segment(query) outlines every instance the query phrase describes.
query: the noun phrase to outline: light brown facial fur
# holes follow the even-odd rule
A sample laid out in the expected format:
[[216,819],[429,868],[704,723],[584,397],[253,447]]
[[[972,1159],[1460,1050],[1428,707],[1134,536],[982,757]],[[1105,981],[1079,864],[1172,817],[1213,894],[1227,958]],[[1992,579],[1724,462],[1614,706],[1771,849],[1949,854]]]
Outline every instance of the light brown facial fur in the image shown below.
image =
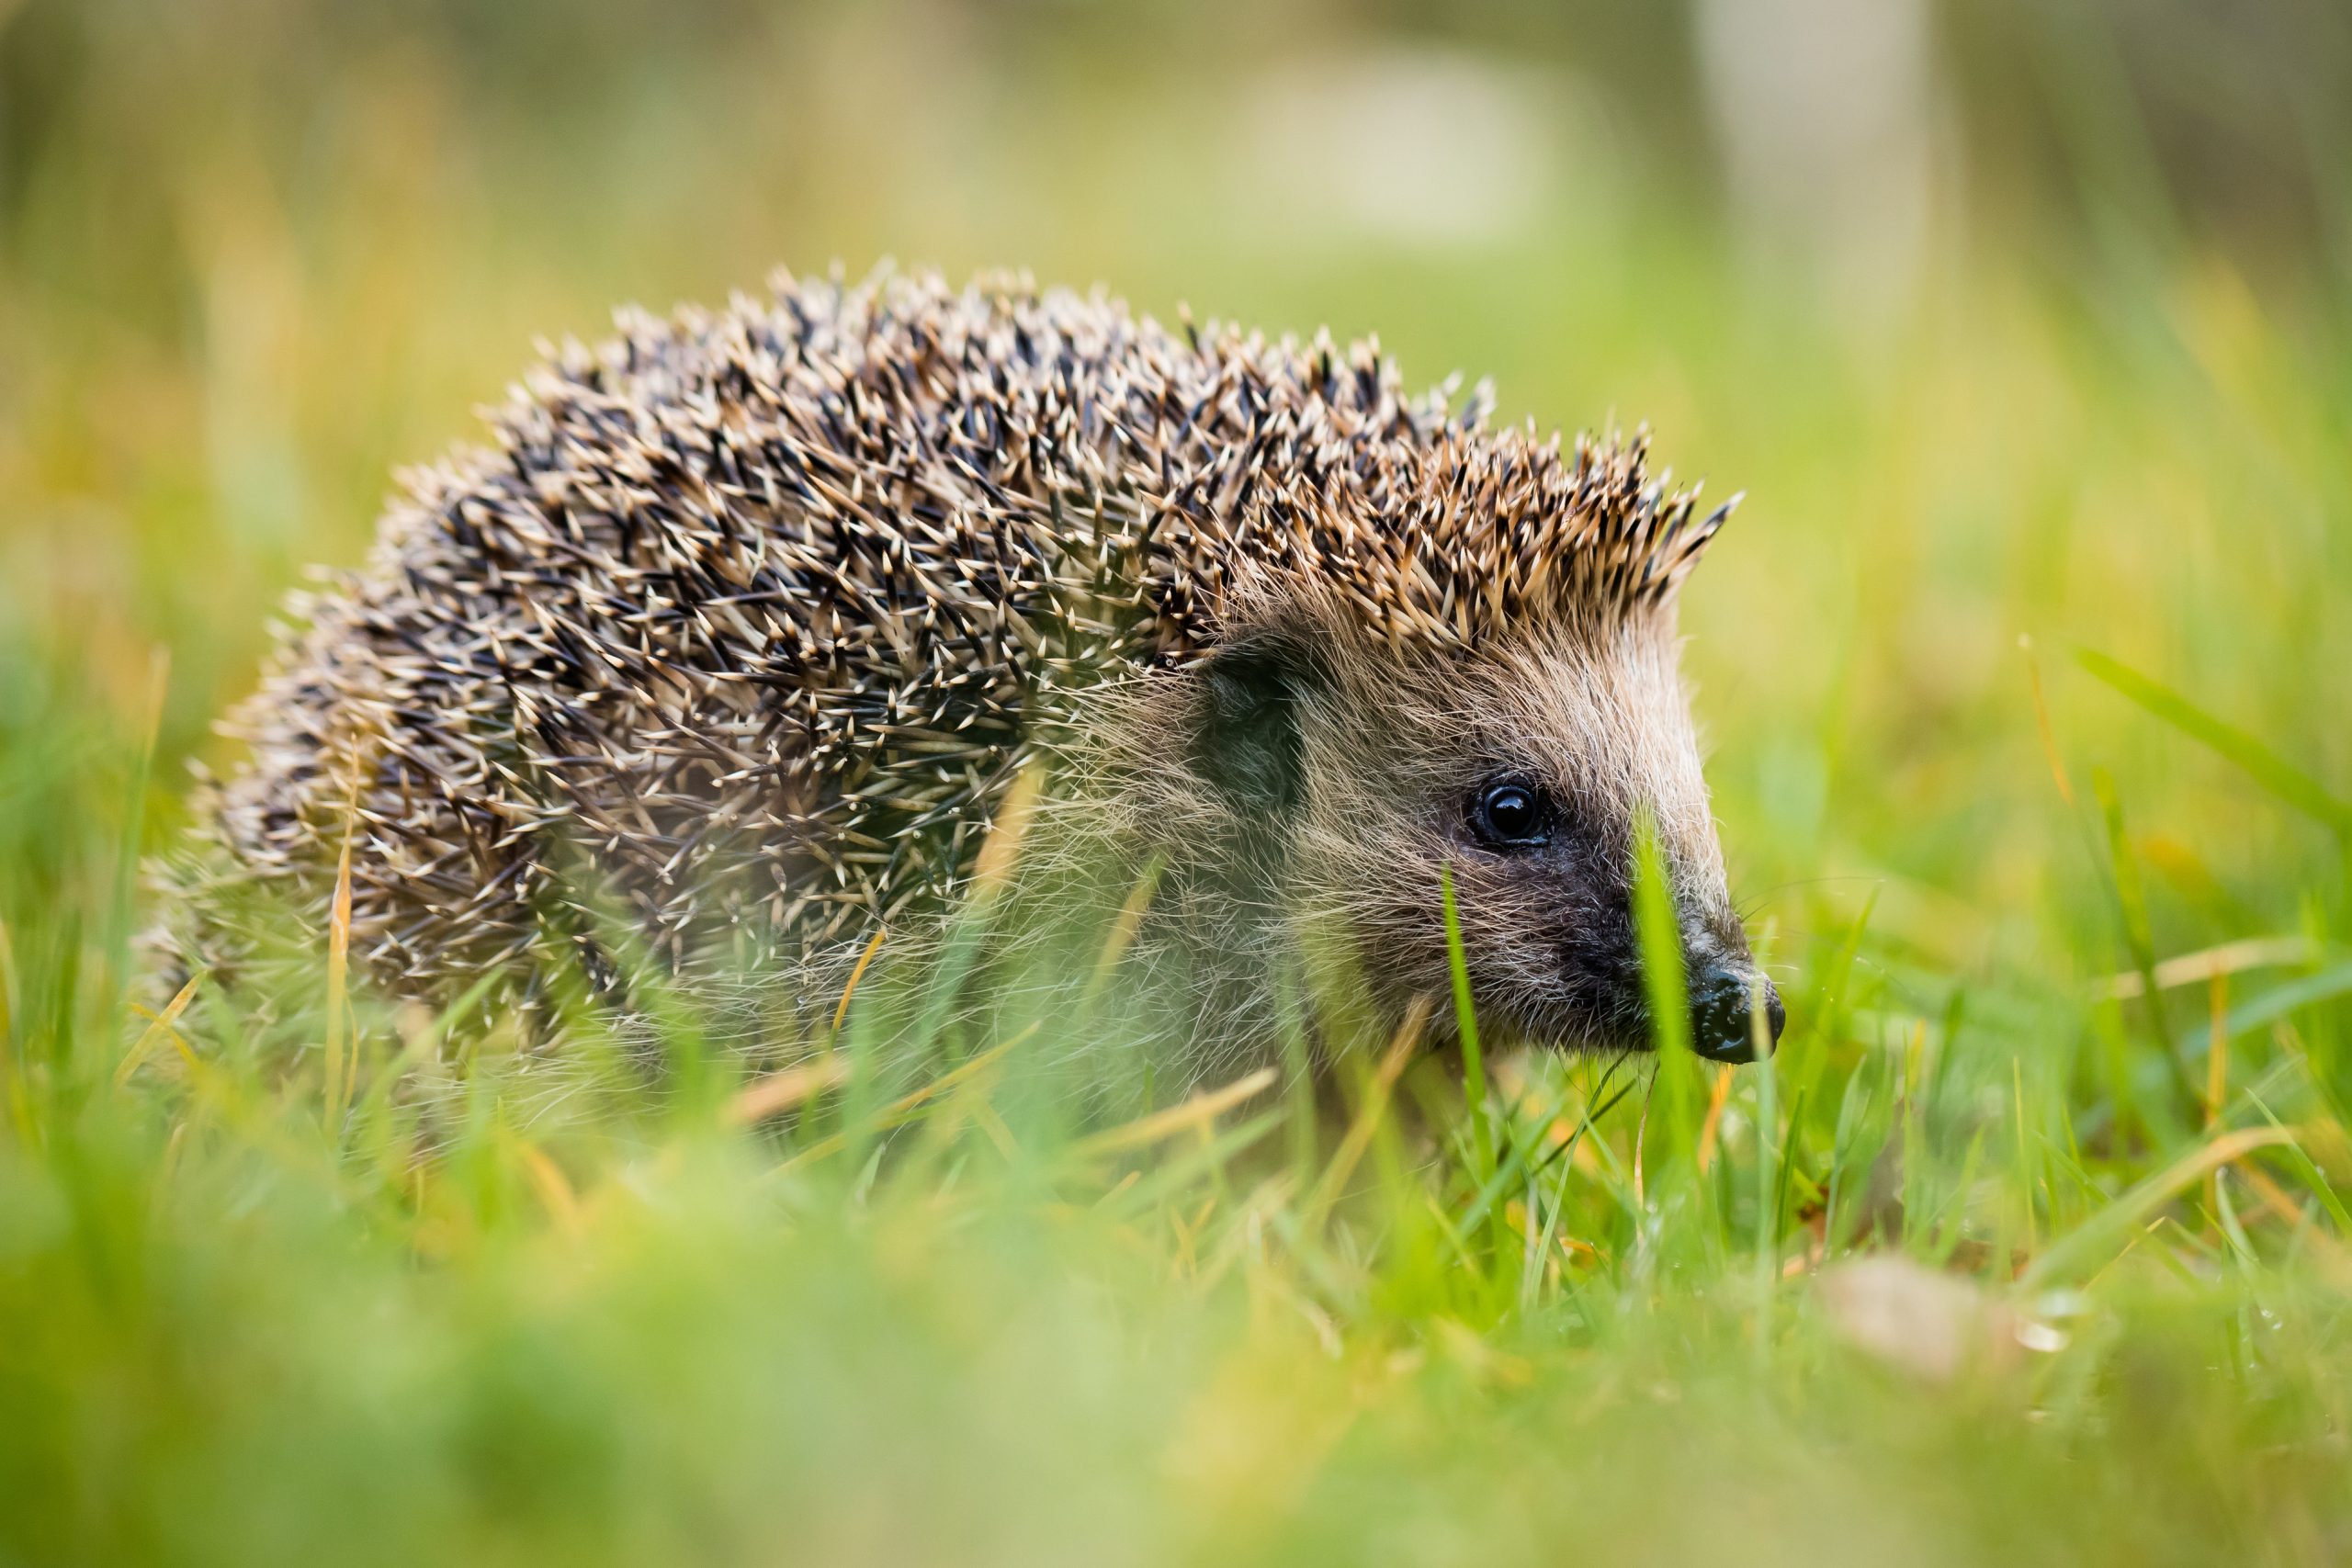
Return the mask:
[[[1466,649],[1396,649],[1369,637],[1319,594],[1270,595],[1204,668],[1127,699],[1128,765],[1112,770],[1132,807],[1107,819],[1169,865],[1180,911],[1157,931],[1200,950],[1202,904],[1226,911],[1187,972],[1282,961],[1286,947],[1331,990],[1368,998],[1373,1022],[1393,1028],[1415,997],[1443,998],[1452,984],[1441,911],[1441,874],[1450,869],[1480,1027],[1507,1042],[1550,1048],[1640,1049],[1652,1038],[1631,904],[1636,821],[1648,814],[1673,887],[1694,1004],[1694,1043],[1705,1055],[1741,1060],[1751,1040],[1747,999],[1760,982],[1730,897],[1678,662],[1670,603],[1599,626],[1554,625]],[[1540,807],[1539,842],[1499,842],[1482,829],[1481,796],[1497,786],[1524,790]],[[1780,1006],[1764,983],[1773,1032]]]

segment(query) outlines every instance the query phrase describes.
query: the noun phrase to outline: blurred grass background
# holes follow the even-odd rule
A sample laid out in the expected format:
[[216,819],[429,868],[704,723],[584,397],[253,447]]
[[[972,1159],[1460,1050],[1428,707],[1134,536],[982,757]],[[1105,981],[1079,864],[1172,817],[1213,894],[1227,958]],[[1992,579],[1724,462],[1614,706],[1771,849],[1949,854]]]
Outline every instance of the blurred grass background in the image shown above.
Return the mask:
[[[1575,0],[1540,5],[913,3],[0,0],[0,983],[9,1115],[0,1168],[0,1560],[499,1559],[1686,1562],[1706,1550],[1793,1561],[2326,1561],[2352,1551],[2339,1110],[2352,1081],[2346,962],[2352,679],[2352,18],[2330,0]],[[1781,965],[1796,1021],[1778,1072],[1706,1080],[1721,1156],[1639,1182],[1628,1109],[1523,1197],[1526,1240],[1579,1243],[1523,1278],[1514,1237],[1423,1226],[1421,1200],[1460,1223],[1491,1170],[1393,1177],[1351,1230],[1204,1165],[1104,1215],[1097,1161],[960,1155],[883,1184],[854,1168],[776,1189],[702,1103],[521,1119],[484,1072],[474,1118],[413,1162],[379,1160],[260,1070],[119,1096],[130,855],[173,830],[186,758],[233,759],[207,726],[250,682],[274,604],[307,563],[357,559],[390,470],[466,436],[541,336],[597,334],[614,303],[716,299],[777,266],[862,272],[885,256],[960,274],[992,265],[1278,330],[1378,333],[1415,381],[1491,374],[1505,414],[1574,428],[1647,419],[1667,461],[1750,499],[1690,592],[1683,619],[1735,886]],[[1752,1261],[1860,1246],[1805,1189],[1883,1173],[1912,1201],[1876,1234],[2067,1342],[2015,1371],[1918,1386],[1851,1348],[1853,1315]],[[2288,1122],[2318,1166],[2280,1148],[2130,1201],[2203,1147],[2209,1010],[2231,1010],[2216,1136]],[[2102,977],[2220,949],[2156,1003],[2103,998]]]

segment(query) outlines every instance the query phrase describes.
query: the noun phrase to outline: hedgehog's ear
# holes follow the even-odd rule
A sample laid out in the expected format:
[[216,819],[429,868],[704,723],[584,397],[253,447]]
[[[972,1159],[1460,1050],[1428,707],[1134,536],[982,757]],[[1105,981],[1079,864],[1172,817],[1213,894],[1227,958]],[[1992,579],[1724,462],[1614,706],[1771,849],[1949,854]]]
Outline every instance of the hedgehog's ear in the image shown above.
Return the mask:
[[1299,804],[1304,792],[1301,709],[1317,679],[1314,660],[1288,638],[1257,637],[1224,646],[1206,661],[1203,671],[1204,702],[1195,743],[1195,765],[1215,784],[1246,807],[1268,814],[1286,813]]

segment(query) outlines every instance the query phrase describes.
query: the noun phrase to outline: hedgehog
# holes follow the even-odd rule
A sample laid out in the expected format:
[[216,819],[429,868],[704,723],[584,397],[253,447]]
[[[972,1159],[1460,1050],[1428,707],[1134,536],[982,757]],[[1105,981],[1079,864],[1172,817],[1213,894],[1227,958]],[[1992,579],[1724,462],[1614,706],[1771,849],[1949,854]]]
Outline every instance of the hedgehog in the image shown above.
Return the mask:
[[490,985],[526,1012],[567,974],[616,998],[629,986],[613,929],[673,976],[750,961],[804,991],[889,933],[938,929],[970,895],[992,823],[1029,820],[1016,882],[1050,906],[1071,886],[1152,886],[1123,964],[1190,979],[1159,1002],[1200,1066],[1273,1051],[1278,975],[1319,973],[1376,1025],[1393,1026],[1450,986],[1441,888],[1456,900],[1460,951],[1483,1032],[1535,1048],[1642,1050],[1653,1035],[1632,906],[1637,835],[1653,834],[1680,927],[1693,1043],[1705,1057],[1742,1061],[1784,1018],[1732,904],[1679,662],[1678,590],[1730,512],[1649,470],[1646,431],[1596,440],[1492,425],[1487,386],[1410,394],[1379,346],[1158,322],[1106,295],[890,272],[857,284],[776,276],[766,298],[659,318],[624,310],[610,342],[557,346],[490,417],[495,440],[402,476],[365,567],[301,596],[257,692],[224,728],[250,744],[245,764],[199,793],[193,841],[165,869],[170,962],[232,987],[258,973],[275,933],[321,931],[338,911],[354,970],[388,996],[441,1004]]

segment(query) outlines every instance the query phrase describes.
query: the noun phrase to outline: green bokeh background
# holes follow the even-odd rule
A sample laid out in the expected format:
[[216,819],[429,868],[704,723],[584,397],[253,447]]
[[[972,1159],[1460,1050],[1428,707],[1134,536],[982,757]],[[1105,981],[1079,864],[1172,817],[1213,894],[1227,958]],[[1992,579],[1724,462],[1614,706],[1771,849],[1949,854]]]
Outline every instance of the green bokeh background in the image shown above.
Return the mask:
[[[2352,1085],[2351,830],[2264,787],[2280,762],[2352,797],[2352,17],[2336,0],[1566,0],[1552,6],[1010,0],[778,7],[716,0],[0,0],[0,1561],[1655,1562],[2340,1562],[2352,1549],[2343,1107]],[[1491,376],[1504,417],[1575,430],[1648,421],[1662,461],[1748,499],[1686,594],[1683,627],[1734,882],[1796,1015],[1777,1079],[1729,1078],[1715,1184],[1627,1183],[1631,1109],[1542,1198],[1580,1244],[1559,1281],[1439,1228],[1477,1190],[1453,1166],[1385,1167],[1380,1196],[1328,1236],[1289,1192],[989,1156],[971,1111],[892,1178],[853,1168],[786,1182],[704,1102],[545,1101],[491,1070],[408,1164],[318,1121],[316,1083],[246,1063],[117,1089],[131,859],[178,825],[186,761],[234,761],[209,723],[251,685],[274,608],[307,566],[359,560],[391,469],[467,438],[541,338],[597,335],[618,302],[715,301],[782,266],[862,274],[888,259],[959,276],[991,266],[1281,332],[1377,334],[1414,381]],[[1871,1238],[2057,1327],[2031,1371],[1923,1384],[1855,1349],[1807,1282],[1748,1254],[1770,1161],[1901,1186],[1909,1216]],[[2196,1106],[2166,1103],[2171,1039],[2202,1089],[2205,987],[2119,1008],[2103,976],[2254,939],[2222,1004],[2286,998],[2235,1036],[2222,1128],[2290,1123],[2318,1162],[2131,1198],[2197,1156]],[[2165,684],[2269,750],[2248,768],[2088,673],[2086,649]]]

